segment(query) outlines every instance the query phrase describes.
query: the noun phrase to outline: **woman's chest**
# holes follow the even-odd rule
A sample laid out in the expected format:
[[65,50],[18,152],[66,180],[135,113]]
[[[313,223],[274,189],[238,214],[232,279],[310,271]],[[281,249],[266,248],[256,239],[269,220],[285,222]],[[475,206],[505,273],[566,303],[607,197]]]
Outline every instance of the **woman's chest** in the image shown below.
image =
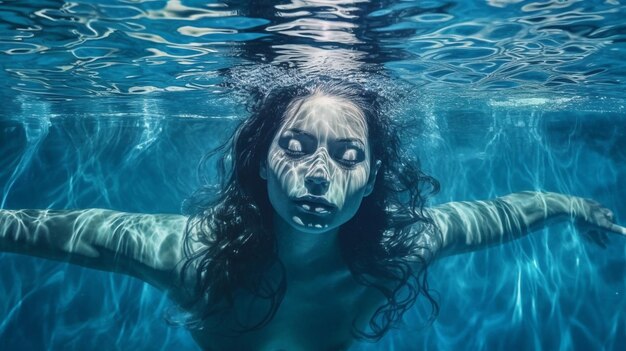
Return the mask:
[[203,348],[210,350],[249,350],[270,351],[287,350],[291,351],[306,350],[345,350],[353,343],[353,328],[364,329],[377,307],[385,302],[378,290],[367,288],[358,284],[348,275],[338,275],[331,277],[306,278],[300,277],[288,280],[285,296],[269,323],[260,329],[239,334],[232,332],[244,325],[251,326],[260,321],[270,313],[268,301],[241,295],[235,302],[235,307],[231,310],[209,319],[205,330],[193,332],[194,337]]

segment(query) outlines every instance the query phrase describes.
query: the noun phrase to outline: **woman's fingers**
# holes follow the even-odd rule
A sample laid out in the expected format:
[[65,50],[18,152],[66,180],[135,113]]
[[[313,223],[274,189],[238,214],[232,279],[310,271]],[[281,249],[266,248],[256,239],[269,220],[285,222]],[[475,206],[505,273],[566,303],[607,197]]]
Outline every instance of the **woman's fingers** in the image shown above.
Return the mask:
[[614,217],[614,213],[610,209],[606,209],[607,212],[606,213],[607,218],[612,222],[614,222],[615,221]]
[[581,232],[586,239],[604,248],[606,248],[609,242],[611,234],[620,234],[626,236],[626,228],[615,223],[615,216],[613,212],[595,200],[589,199],[582,199],[584,200],[581,204],[584,211],[579,213],[578,222]]
[[626,235],[626,228],[619,225],[615,224],[615,216],[613,212],[608,208],[596,201],[591,199],[585,199],[586,203],[587,201],[588,208],[585,221],[594,226],[596,226],[608,231],[619,234]]
[[618,234],[625,235],[626,237],[626,227],[623,227],[614,223],[609,223],[606,227],[607,230]]

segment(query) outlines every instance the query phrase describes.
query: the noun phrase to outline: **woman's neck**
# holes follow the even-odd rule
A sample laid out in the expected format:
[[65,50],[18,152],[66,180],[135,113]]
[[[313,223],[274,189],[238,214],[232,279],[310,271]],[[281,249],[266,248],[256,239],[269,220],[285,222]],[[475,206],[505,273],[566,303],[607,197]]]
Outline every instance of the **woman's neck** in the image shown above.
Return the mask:
[[288,271],[298,272],[298,274],[319,274],[337,270],[345,267],[341,254],[338,235],[340,229],[336,228],[322,233],[309,233],[298,230],[285,221],[275,213],[274,218],[274,227],[278,248],[278,255]]

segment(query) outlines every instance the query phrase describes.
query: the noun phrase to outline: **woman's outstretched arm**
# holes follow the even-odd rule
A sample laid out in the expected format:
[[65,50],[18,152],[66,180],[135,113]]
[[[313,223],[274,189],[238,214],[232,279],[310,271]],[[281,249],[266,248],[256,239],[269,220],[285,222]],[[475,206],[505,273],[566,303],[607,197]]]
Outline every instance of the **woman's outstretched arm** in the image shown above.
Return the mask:
[[180,215],[154,215],[125,213],[102,209],[71,211],[39,210],[0,210],[0,251],[10,252],[69,262],[96,269],[122,273],[137,277],[163,290],[171,290],[178,281],[177,264],[181,258],[181,244],[187,218]]
[[434,207],[429,210],[430,214],[441,231],[443,239],[440,255],[452,255],[475,250],[510,241],[557,221],[570,220],[575,221],[583,233],[600,245],[605,247],[607,238],[607,232],[626,235],[626,228],[614,223],[613,212],[592,200],[556,193],[527,191],[512,194],[488,201],[462,202],[453,202]]

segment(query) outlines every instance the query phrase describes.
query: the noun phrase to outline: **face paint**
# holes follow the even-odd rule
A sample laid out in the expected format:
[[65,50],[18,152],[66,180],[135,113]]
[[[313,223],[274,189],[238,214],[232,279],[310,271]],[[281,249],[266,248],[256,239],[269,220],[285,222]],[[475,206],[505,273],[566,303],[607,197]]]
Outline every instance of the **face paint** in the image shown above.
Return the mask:
[[318,93],[292,104],[286,114],[284,123],[273,139],[268,153],[266,174],[268,183],[268,192],[271,204],[282,219],[299,230],[314,232],[326,231],[335,228],[348,221],[357,211],[366,192],[370,171],[370,155],[367,126],[361,110],[349,101],[336,97],[323,95]]

